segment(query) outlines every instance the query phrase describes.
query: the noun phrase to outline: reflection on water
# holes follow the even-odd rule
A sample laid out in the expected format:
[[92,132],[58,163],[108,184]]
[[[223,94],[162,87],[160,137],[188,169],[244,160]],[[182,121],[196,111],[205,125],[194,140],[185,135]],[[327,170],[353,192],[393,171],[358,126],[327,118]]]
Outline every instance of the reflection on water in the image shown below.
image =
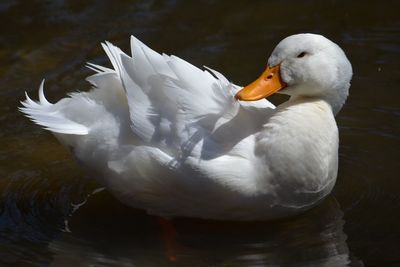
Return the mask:
[[284,266],[296,263],[296,266],[344,266],[350,262],[349,250],[346,241],[346,236],[343,231],[343,215],[338,204],[334,198],[330,197],[320,206],[303,215],[292,220],[269,223],[219,223],[197,220],[181,219],[173,220],[177,233],[176,238],[177,248],[174,252],[175,261],[170,261],[166,251],[158,219],[120,206],[107,194],[99,193],[103,196],[95,195],[70,218],[69,223],[72,233],[64,233],[58,238],[48,244],[47,258],[43,255],[37,255],[57,266],[61,265],[68,266],[76,265],[81,266],[97,265],[126,266],[165,266],[170,264],[208,266]]
[[[330,198],[319,207],[293,220],[273,223],[216,223],[185,219],[173,220],[177,233],[176,238],[178,245],[176,252],[176,262],[185,266],[195,265],[204,266],[260,266],[283,265],[294,263],[299,266],[319,266],[324,263],[328,266],[341,266],[349,263],[349,250],[346,244],[346,236],[343,232],[343,215],[338,204],[335,199]],[[63,255],[55,259],[64,262],[75,258],[76,253],[80,251],[81,258],[86,260],[88,264],[113,263],[117,266],[122,262],[126,266],[162,266],[168,263],[160,233],[161,229],[156,218],[147,216],[143,214],[132,214],[128,217],[126,210],[115,211],[102,225],[89,228],[88,225],[96,224],[98,217],[93,216],[87,217],[89,205],[82,207],[70,221],[72,233],[65,241],[63,237],[49,245],[51,251],[62,251]],[[119,241],[110,248],[109,244],[115,240]],[[74,219],[80,220],[74,228]],[[87,215],[80,216],[80,212]],[[88,248],[83,251],[82,246]],[[102,214],[106,216],[112,214]]]
[[[400,36],[399,1],[360,3],[349,1],[290,1],[206,1],[195,5],[190,1],[171,0],[165,1],[78,1],[74,0],[42,1],[4,0],[0,5],[0,101],[0,266],[89,266],[189,266],[334,266],[353,265],[396,266],[400,261],[399,249],[400,231],[398,225],[400,209],[398,170],[398,154],[400,150],[399,66]],[[74,211],[98,186],[94,181],[80,172],[77,165],[51,135],[30,123],[17,112],[18,101],[22,99],[24,91],[35,92],[42,78],[47,78],[47,93],[52,101],[72,90],[84,90],[89,87],[83,78],[92,73],[84,67],[86,61],[107,65],[107,60],[99,45],[100,41],[109,40],[128,51],[129,34],[134,34],[158,51],[177,55],[199,66],[207,65],[220,71],[239,85],[254,79],[265,65],[267,56],[279,40],[290,34],[304,31],[322,33],[342,46],[353,64],[354,76],[348,101],[337,118],[341,136],[339,176],[333,195],[316,208],[303,215],[277,222],[251,224],[223,223],[179,219],[173,221],[176,228],[176,262],[169,262],[158,219],[123,206],[105,191],[91,196],[78,210]]]

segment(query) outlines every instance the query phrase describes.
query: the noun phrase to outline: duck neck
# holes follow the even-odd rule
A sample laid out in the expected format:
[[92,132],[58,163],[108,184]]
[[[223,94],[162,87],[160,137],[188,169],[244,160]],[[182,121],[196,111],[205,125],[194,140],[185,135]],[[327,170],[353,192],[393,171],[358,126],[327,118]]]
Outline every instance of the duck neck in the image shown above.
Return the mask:
[[331,88],[330,90],[326,90],[322,93],[317,95],[307,96],[292,95],[289,100],[285,103],[284,104],[288,105],[292,105],[293,103],[297,103],[310,101],[321,100],[325,101],[331,108],[334,115],[335,115],[340,111],[347,99],[350,85],[349,83],[344,86],[339,86],[336,88]]
[[[290,100],[278,106],[275,113],[269,119],[259,137],[267,142],[269,146],[275,147],[279,150],[283,148],[282,155],[287,154],[285,149],[292,150],[293,147],[288,146],[289,143],[301,145],[306,151],[308,147],[312,147],[320,145],[323,146],[332,140],[336,141],[337,133],[337,126],[333,114],[332,106],[324,99],[305,97],[292,97]],[[297,160],[302,157],[295,157],[294,160]],[[297,149],[296,153],[302,151]],[[270,149],[266,147],[266,150]]]
[[331,108],[334,115],[336,116],[343,106],[347,98],[348,94],[348,90],[344,90],[336,92],[334,94],[330,94],[328,93],[323,95],[320,99],[323,100],[330,105]]

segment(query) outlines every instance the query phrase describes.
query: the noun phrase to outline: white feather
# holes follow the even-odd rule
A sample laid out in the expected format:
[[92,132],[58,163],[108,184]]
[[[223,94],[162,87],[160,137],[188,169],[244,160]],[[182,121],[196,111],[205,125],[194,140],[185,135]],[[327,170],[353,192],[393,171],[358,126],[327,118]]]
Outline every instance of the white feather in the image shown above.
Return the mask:
[[31,120],[40,125],[51,131],[58,133],[84,135],[88,134],[89,131],[88,128],[67,118],[61,113],[54,109],[54,105],[48,102],[44,95],[43,89],[44,83],[44,79],[39,88],[39,102],[35,102],[29,98],[29,97],[26,93],[26,100],[21,102],[24,107],[19,108],[19,110],[27,115]]
[[[132,206],[145,209],[152,214],[220,219],[253,220],[277,218],[296,213],[314,205],[330,192],[336,179],[338,138],[332,108],[339,109],[344,102],[351,76],[351,67],[340,49],[324,38],[311,35],[297,35],[283,41],[272,55],[269,62],[283,65],[282,72],[291,78],[287,91],[294,97],[277,108],[265,99],[253,102],[239,102],[233,97],[241,87],[233,84],[220,73],[207,67],[203,70],[177,57],[157,53],[132,36],[131,41],[131,57],[109,42],[101,44],[111,62],[113,69],[90,63],[86,65],[96,73],[86,78],[94,87],[91,91],[73,93],[53,105],[45,97],[42,81],[39,90],[39,102],[34,102],[27,94],[20,110],[34,122],[55,133],[58,139],[69,146],[82,164],[96,172],[96,177],[121,200]],[[296,58],[298,50],[316,51],[303,59]],[[343,71],[344,82],[337,77],[337,68]],[[308,77],[308,81],[296,80],[296,77]],[[318,67],[321,62],[327,64],[325,68]],[[308,72],[304,74],[304,66],[308,66]],[[313,81],[313,88],[308,86]]]

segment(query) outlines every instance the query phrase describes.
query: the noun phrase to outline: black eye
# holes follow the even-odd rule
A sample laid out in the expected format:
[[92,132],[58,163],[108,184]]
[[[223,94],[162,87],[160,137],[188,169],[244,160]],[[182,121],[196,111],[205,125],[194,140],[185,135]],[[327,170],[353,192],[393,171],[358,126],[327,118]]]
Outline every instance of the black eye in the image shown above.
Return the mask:
[[297,55],[297,58],[301,58],[305,56],[307,53],[308,52],[303,52],[305,51],[301,52],[301,53]]

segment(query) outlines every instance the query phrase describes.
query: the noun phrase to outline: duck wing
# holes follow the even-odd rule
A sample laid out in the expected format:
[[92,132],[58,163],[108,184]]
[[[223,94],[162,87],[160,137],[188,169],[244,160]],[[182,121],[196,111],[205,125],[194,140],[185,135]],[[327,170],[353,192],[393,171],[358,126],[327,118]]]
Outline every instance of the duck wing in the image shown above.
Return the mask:
[[24,113],[36,123],[68,140],[79,140],[80,136],[90,135],[90,140],[108,140],[107,143],[120,143],[121,131],[130,141],[129,134],[125,131],[130,129],[135,141],[138,137],[144,145],[160,149],[173,158],[180,158],[191,155],[197,158],[211,158],[226,154],[238,143],[261,128],[265,119],[267,110],[271,110],[275,107],[265,99],[253,102],[240,102],[235,100],[234,96],[241,87],[233,84],[218,72],[206,67],[202,70],[177,57],[158,53],[148,47],[132,35],[131,40],[131,57],[112,44],[106,41],[102,45],[114,68],[111,69],[93,64],[87,65],[97,73],[86,79],[95,87],[93,91],[82,93],[74,93],[54,104],[49,103],[44,96],[42,83],[39,90],[39,101],[35,102],[27,96],[20,109]]
[[[107,41],[103,46],[121,80],[126,93],[131,122],[132,131],[148,144],[154,145],[175,156],[194,152],[197,144],[203,140],[202,152],[204,156],[204,144],[205,140],[211,148],[213,144],[221,146],[232,141],[229,137],[239,133],[246,126],[254,130],[261,125],[260,121],[266,117],[264,109],[274,109],[273,105],[266,100],[249,103],[241,103],[235,100],[234,95],[241,88],[229,82],[222,74],[209,68],[202,70],[183,60],[178,57],[158,53],[148,47],[132,35],[131,40],[131,57]],[[220,132],[216,134],[220,129],[225,129],[226,136]],[[227,132],[228,129],[237,131],[237,133]],[[249,125],[250,120],[257,125]]]

